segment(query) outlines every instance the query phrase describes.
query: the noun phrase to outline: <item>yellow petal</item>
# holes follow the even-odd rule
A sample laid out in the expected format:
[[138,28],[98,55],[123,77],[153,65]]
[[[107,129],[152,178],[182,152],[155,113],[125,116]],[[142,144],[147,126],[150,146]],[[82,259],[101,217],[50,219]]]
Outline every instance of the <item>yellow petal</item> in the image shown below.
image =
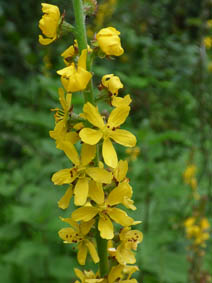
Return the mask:
[[64,240],[65,243],[72,243],[76,241],[76,231],[73,229],[69,227],[67,228],[63,228],[59,230],[58,234],[61,239]]
[[93,218],[98,214],[98,208],[94,207],[81,207],[77,209],[72,213],[72,218],[76,221],[82,221],[80,220],[87,222],[85,221],[89,221]]
[[113,225],[111,221],[107,215],[104,215],[100,214],[98,225],[98,229],[100,232],[100,234],[101,238],[105,239],[109,239],[108,240],[113,238],[114,236],[114,234],[113,229],[114,231]]
[[80,57],[78,61],[78,66],[84,69],[86,69],[86,65],[87,53],[87,49],[83,49],[85,50],[82,50]]
[[114,176],[118,182],[121,182],[126,176],[128,169],[128,164],[127,160],[120,160],[117,167],[115,168],[114,172]]
[[86,244],[89,250],[91,256],[94,262],[94,263],[98,263],[99,261],[99,257],[97,253],[96,249],[91,241],[87,241]]
[[80,232],[79,231],[79,224],[71,218],[66,218],[60,217],[60,218],[62,221],[67,223],[71,225],[75,230],[76,231]]
[[70,169],[63,169],[55,173],[52,177],[52,182],[56,185],[70,184],[71,183],[76,179],[76,175],[73,175],[71,174],[72,170]]
[[122,278],[122,273],[124,266],[120,265],[115,265],[117,266],[113,266],[108,276],[108,283],[112,283],[116,281],[116,279],[121,278]]
[[78,248],[77,259],[80,265],[85,265],[85,263],[87,256],[88,249],[84,242],[83,241],[78,244]]
[[130,108],[129,106],[119,106],[121,107],[116,107],[111,113],[108,120],[108,126],[109,124],[111,128],[115,127],[119,127],[120,125],[124,123],[129,114]]
[[71,142],[67,141],[58,141],[57,149],[58,148],[62,150],[63,150],[67,157],[71,160],[73,164],[79,165],[80,161],[79,160],[79,156],[74,146]]
[[76,268],[74,268],[74,271],[77,277],[83,282],[85,278],[85,277],[82,271]]
[[115,188],[111,191],[107,199],[107,203],[112,206],[116,205],[117,204],[122,203],[125,196],[128,197],[129,197],[128,194],[129,194],[128,190],[129,188],[126,183],[122,183],[120,184]]
[[128,264],[133,264],[137,261],[136,260],[134,253],[129,249],[126,249],[124,245],[122,244],[118,246],[116,254],[116,258],[119,263],[123,265]]
[[129,106],[132,101],[130,96],[129,94],[124,97],[125,98],[113,96],[112,99],[111,104],[115,107],[125,106]]
[[86,118],[90,123],[100,129],[104,127],[104,123],[103,119],[99,113],[98,110],[99,109],[90,103],[88,101],[85,105],[84,103],[83,111]]
[[108,210],[108,215],[117,223],[123,226],[129,226],[133,224],[134,220],[130,217],[128,216],[126,212],[118,208],[115,208],[115,207]]
[[87,235],[91,229],[95,222],[95,219],[91,219],[90,221],[86,222],[81,222],[80,225],[80,230],[83,235]]
[[77,206],[83,206],[85,203],[87,199],[88,195],[88,179],[86,178],[79,178],[75,186],[74,191],[75,196],[74,200],[74,204]]
[[61,105],[64,110],[68,107],[66,107],[66,102],[64,92],[65,91],[61,88],[58,89],[59,96],[59,100]]
[[89,197],[93,200],[98,204],[102,204],[104,201],[104,191],[103,191],[101,183],[96,183],[96,182],[91,180],[89,183]]
[[133,134],[126,130],[121,129],[117,129],[114,131],[112,131],[110,137],[116,142],[124,146],[130,147],[134,147],[136,144],[136,138]]
[[45,38],[41,35],[39,35],[39,43],[43,45],[47,45],[53,42],[56,38]]
[[86,173],[95,181],[101,183],[110,184],[112,180],[113,177],[111,172],[109,172],[102,168],[94,167],[90,167],[86,169]]
[[98,130],[96,130],[88,128],[84,128],[80,131],[79,135],[81,139],[84,143],[86,143],[90,145],[96,145],[102,137],[104,135]]
[[72,185],[71,185],[66,191],[62,198],[58,201],[58,207],[60,207],[62,209],[67,209],[69,205],[73,192]]
[[85,166],[86,165],[87,165],[95,158],[96,154],[96,147],[95,145],[91,145],[83,143],[81,150],[81,164]]
[[103,140],[102,152],[103,158],[106,164],[111,167],[113,168],[117,167],[118,161],[117,155],[112,143],[110,139],[108,138]]

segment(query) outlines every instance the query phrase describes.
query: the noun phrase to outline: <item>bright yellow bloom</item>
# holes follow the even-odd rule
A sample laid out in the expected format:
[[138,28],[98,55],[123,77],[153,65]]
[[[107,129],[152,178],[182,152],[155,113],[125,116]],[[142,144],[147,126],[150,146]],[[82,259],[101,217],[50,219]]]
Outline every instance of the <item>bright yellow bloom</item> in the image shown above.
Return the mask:
[[134,253],[130,250],[137,250],[137,247],[138,243],[142,242],[143,238],[143,233],[137,230],[131,230],[131,228],[129,227],[124,227],[120,233],[119,236],[121,242],[120,245],[118,245],[116,252],[116,258],[119,263],[124,265],[125,264],[133,264],[137,261],[136,260]]
[[97,253],[96,249],[93,243],[89,240],[88,241],[87,235],[91,229],[95,221],[93,220],[92,220],[88,222],[83,222],[79,224],[72,219],[70,218],[62,218],[61,216],[61,220],[71,225],[73,227],[63,228],[58,232],[59,236],[63,241],[64,239],[64,243],[78,243],[77,248],[78,248],[78,252],[77,257],[78,261],[81,265],[85,265],[86,261],[88,250],[94,262],[95,263],[99,262],[99,257]]
[[42,35],[39,35],[39,40],[40,44],[45,45],[47,45],[56,40],[57,36],[57,31],[60,20],[60,12],[58,7],[57,6],[45,3],[42,3],[42,10],[44,14],[39,22],[39,27],[42,31],[43,35],[45,35],[45,39]]
[[64,61],[64,62],[67,66],[71,64],[74,56],[77,55],[78,51],[78,45],[76,40],[74,40],[74,44],[68,47],[61,55],[63,57]]
[[109,28],[104,28],[99,31],[96,36],[96,38],[100,47],[103,52],[107,55],[121,56],[124,52],[123,48],[122,48],[119,35],[120,35],[120,32],[116,30],[116,29],[112,27],[107,27]]
[[120,80],[118,76],[114,76],[114,74],[108,74],[103,76],[101,81],[103,86],[108,89],[109,92],[113,95],[118,95],[118,93],[119,89],[123,88],[123,85]]
[[105,123],[97,108],[88,102],[83,106],[84,117],[93,125],[100,129],[96,129],[84,128],[82,129],[79,134],[82,141],[88,144],[93,145],[97,144],[103,137],[102,154],[105,162],[109,167],[115,168],[118,163],[117,155],[112,143],[110,139],[112,139],[116,142],[124,146],[129,147],[134,147],[136,143],[136,138],[133,134],[126,130],[119,129],[119,126],[124,123],[126,119],[129,114],[130,108],[129,106],[123,106],[115,108],[111,113],[108,119],[107,123]]
[[193,164],[192,164],[188,166],[183,174],[184,182],[189,185],[195,190],[197,187],[197,181],[195,177],[197,169],[195,165]]
[[[89,166],[89,163],[95,158],[96,154],[96,147],[86,144],[82,144],[81,154],[80,158],[75,148],[71,142],[67,141],[60,141],[59,148],[63,150],[68,158],[76,165],[72,168],[63,169],[57,172],[52,176],[52,180],[55,185],[71,184],[76,180],[76,184],[74,188],[73,187],[75,197],[74,201],[75,205],[84,205],[86,201],[89,194],[89,181],[93,180],[101,183],[110,184],[112,180],[112,174],[104,169],[95,167]],[[92,198],[92,194],[90,197]]]
[[[102,188],[101,184],[99,184],[98,189],[98,196],[96,195],[96,200],[93,200],[98,204],[95,206],[87,206],[79,208],[72,213],[72,218],[76,221],[83,221],[87,222],[94,218],[98,213],[99,217],[98,224],[98,229],[102,238],[107,239],[112,239],[114,236],[114,228],[112,223],[110,219],[123,226],[128,226],[132,225],[137,224],[132,218],[128,216],[126,212],[118,208],[114,207],[116,205],[121,203],[125,195],[125,191],[119,191],[117,195],[113,192],[115,189],[111,191],[105,200],[104,192]],[[93,191],[96,192],[98,188],[93,188]]]
[[128,95],[130,94],[126,95],[122,98],[123,97],[112,96],[111,100],[111,104],[115,107],[125,106],[129,106],[132,101],[130,95]]
[[203,218],[199,220],[194,217],[190,217],[184,222],[184,226],[186,227],[186,235],[188,239],[192,239],[195,245],[198,245],[205,246],[205,242],[209,237],[208,229],[210,226],[209,222],[208,222],[207,218]]
[[88,271],[84,270],[83,272],[80,270],[76,268],[75,267],[74,271],[76,275],[81,281],[75,281],[75,283],[96,283],[101,282],[105,279],[101,278],[103,279],[99,278],[98,280],[99,275],[97,274],[99,273],[95,274],[91,271]]
[[107,279],[104,280],[103,283],[116,283],[114,282],[121,283],[137,283],[137,280],[135,279],[131,279],[132,274],[140,269],[136,266],[119,265],[121,264],[114,266],[113,266],[110,271],[108,276]]
[[136,210],[136,207],[134,206],[134,202],[131,198],[133,193],[132,187],[129,184],[129,180],[126,176],[128,169],[128,164],[126,160],[124,161],[120,160],[117,167],[113,170],[114,179],[115,179],[118,184],[116,188],[113,189],[113,192],[111,192],[111,197],[114,196],[117,200],[117,196],[120,196],[119,201],[121,203],[126,207],[129,209]]
[[135,161],[140,153],[140,148],[138,147],[134,147],[136,148],[130,148],[126,149],[126,153],[129,155],[129,159],[133,161]]
[[209,49],[212,47],[212,37],[208,36],[204,38],[204,43],[206,48]]
[[67,92],[76,92],[81,91],[85,89],[92,76],[92,74],[86,70],[87,49],[83,49],[78,61],[78,66],[76,67],[74,62],[69,66],[65,68],[58,71],[57,72],[61,77],[61,81],[63,85]]

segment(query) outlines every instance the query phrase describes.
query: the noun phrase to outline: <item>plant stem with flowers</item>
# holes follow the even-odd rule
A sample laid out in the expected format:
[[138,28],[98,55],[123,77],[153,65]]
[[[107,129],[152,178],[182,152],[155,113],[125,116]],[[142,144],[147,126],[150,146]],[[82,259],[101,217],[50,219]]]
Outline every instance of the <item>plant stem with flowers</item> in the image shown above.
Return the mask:
[[[97,272],[75,269],[75,274],[79,279],[75,283],[97,282],[110,283],[116,282],[135,283],[137,279],[132,279],[131,275],[138,269],[134,252],[144,237],[139,230],[135,230],[131,227],[140,223],[129,217],[125,210],[118,207],[121,205],[130,210],[136,210],[132,197],[133,192],[127,177],[128,164],[127,160],[119,160],[114,146],[114,142],[132,149],[136,144],[136,137],[128,131],[120,128],[129,115],[131,99],[129,93],[123,97],[119,96],[119,89],[124,87],[119,78],[113,74],[104,75],[98,87],[99,93],[94,98],[92,65],[93,59],[97,56],[108,59],[112,56],[121,56],[124,52],[120,40],[120,32],[113,27],[103,28],[97,33],[90,46],[87,43],[84,11],[96,11],[96,0],[72,0],[75,19],[75,26],[70,25],[70,29],[66,29],[69,25],[60,14],[59,7],[42,2],[43,18],[38,22],[43,34],[39,36],[40,44],[47,45],[58,39],[64,24],[67,32],[74,32],[76,39],[62,54],[66,67],[56,72],[60,75],[63,88],[59,88],[59,99],[62,109],[58,108],[52,109],[55,113],[55,128],[50,132],[50,136],[55,140],[57,148],[63,151],[71,163],[70,167],[60,170],[53,174],[52,180],[55,185],[68,185],[64,194],[58,202],[58,206],[62,209],[68,209],[72,198],[76,208],[69,217],[60,219],[70,225],[58,232],[59,236],[66,244],[77,244],[77,259],[80,265],[85,266],[88,252],[94,263],[98,265]],[[73,93],[77,95],[83,94],[85,103],[82,108],[83,112],[78,114],[74,112],[74,106],[71,102]],[[95,103],[103,101],[107,109],[112,107],[110,114],[101,113]],[[122,226],[118,231],[114,223]]]

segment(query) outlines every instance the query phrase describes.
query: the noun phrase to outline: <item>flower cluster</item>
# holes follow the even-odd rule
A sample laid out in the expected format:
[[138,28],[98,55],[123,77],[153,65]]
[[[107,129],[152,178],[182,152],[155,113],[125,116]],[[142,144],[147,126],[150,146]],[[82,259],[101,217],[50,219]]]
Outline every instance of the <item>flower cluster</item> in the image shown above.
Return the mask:
[[186,234],[187,238],[192,240],[194,245],[196,246],[200,246],[205,247],[205,241],[209,239],[209,235],[208,230],[210,226],[210,225],[206,217],[203,217],[199,219],[196,217],[188,217],[184,223],[184,225],[186,230]]
[[[134,253],[137,249],[137,245],[143,240],[142,232],[131,227],[142,222],[135,220],[127,214],[126,209],[135,210],[136,208],[132,199],[133,191],[127,178],[128,164],[127,160],[119,160],[116,150],[116,144],[132,149],[136,144],[136,137],[130,132],[121,128],[129,115],[131,99],[129,94],[123,97],[119,96],[119,92],[124,86],[115,74],[107,74],[102,77],[98,87],[99,94],[94,98],[85,100],[81,113],[75,113],[72,103],[72,96],[85,92],[92,94],[91,86],[93,74],[88,66],[91,57],[95,58],[101,50],[106,56],[121,56],[124,51],[121,45],[120,32],[113,27],[100,29],[90,47],[87,45],[83,50],[78,44],[78,37],[61,55],[65,64],[63,69],[57,71],[63,87],[59,89],[59,101],[62,108],[54,108],[55,126],[49,135],[56,141],[56,147],[64,153],[70,162],[69,166],[54,173],[51,181],[58,186],[67,185],[66,190],[57,205],[64,210],[69,208],[72,198],[76,209],[66,218],[60,219],[69,225],[58,232],[60,238],[67,244],[75,244],[77,249],[77,259],[80,265],[85,265],[88,253],[96,264],[101,261],[101,243],[106,243],[105,258],[109,255],[112,261],[112,267],[104,272],[100,269],[98,273],[90,271],[75,269],[76,276],[80,279],[75,282],[101,282],[105,283],[122,282],[129,282],[134,283],[138,281],[131,278],[132,274],[138,270]],[[42,4],[44,15],[39,25],[46,39],[40,36],[40,43],[46,45],[58,38],[57,32],[60,16],[58,7],[44,3]],[[103,113],[95,103],[100,100],[107,102],[107,114]],[[100,242],[98,246],[98,241],[94,236],[97,235]]]

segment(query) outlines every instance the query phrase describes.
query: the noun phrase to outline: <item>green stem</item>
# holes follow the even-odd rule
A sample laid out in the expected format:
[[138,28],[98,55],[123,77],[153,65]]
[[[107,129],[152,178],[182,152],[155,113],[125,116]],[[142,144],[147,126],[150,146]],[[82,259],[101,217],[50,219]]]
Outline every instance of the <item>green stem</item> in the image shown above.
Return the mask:
[[83,49],[87,49],[87,40],[85,24],[85,16],[83,12],[83,7],[82,0],[73,0],[73,5],[75,18],[75,22],[76,34],[78,45],[80,52],[80,54]]
[[[83,49],[87,49],[87,40],[85,24],[85,16],[83,10],[83,5],[82,0],[72,0],[73,4],[75,19],[75,33],[80,53],[81,53]],[[96,229],[96,236],[97,248],[100,260],[99,264],[99,268],[101,277],[103,277],[108,274],[108,272],[109,268],[108,263],[107,240],[101,238],[98,228],[97,226]],[[84,92],[83,92],[85,103],[88,101],[95,105],[94,100],[93,83],[92,78]],[[92,71],[92,67],[94,56],[92,53],[88,56],[87,63],[87,69],[90,73]],[[98,145],[97,144],[97,165],[98,167],[99,155],[98,157],[99,151]]]
[[96,236],[97,246],[98,254],[100,259],[99,266],[100,272],[100,276],[103,277],[108,274],[109,267],[108,258],[107,249],[107,245],[108,241],[102,238],[101,239],[100,233],[98,229],[98,227],[96,227]]
[[[85,23],[85,16],[83,10],[83,5],[82,0],[71,0],[73,1],[73,5],[75,18],[75,29],[76,27],[75,33],[77,40],[80,53],[81,53],[83,49],[87,49],[87,39]],[[94,100],[93,83],[92,79],[91,79],[86,89],[83,93],[85,102],[90,102],[93,104],[94,104]],[[90,57],[87,61],[87,67],[88,71],[92,72],[92,65],[93,59],[90,59]],[[92,57],[92,55],[88,55],[91,57]]]

